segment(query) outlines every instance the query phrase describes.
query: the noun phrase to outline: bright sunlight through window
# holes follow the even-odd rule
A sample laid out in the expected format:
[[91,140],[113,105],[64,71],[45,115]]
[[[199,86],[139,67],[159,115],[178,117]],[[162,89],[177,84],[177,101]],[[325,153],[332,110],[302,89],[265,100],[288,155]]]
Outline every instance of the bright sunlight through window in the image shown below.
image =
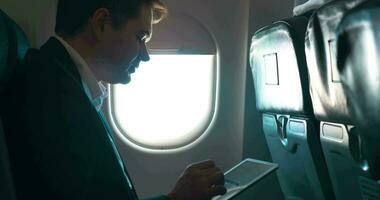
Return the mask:
[[194,141],[201,136],[209,125],[214,114],[216,74],[215,55],[152,55],[150,61],[145,63],[141,63],[140,66],[132,76],[132,81],[126,85],[117,85],[112,87],[112,102],[111,110],[113,114],[114,123],[122,134],[130,141],[139,146],[151,149],[171,149],[184,146]]

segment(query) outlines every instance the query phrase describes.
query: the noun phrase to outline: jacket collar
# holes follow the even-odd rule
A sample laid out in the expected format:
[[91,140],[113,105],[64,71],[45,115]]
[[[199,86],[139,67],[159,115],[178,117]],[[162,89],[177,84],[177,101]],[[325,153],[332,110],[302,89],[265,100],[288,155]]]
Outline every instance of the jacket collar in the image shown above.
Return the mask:
[[[80,83],[82,82],[81,77],[77,68],[74,62],[65,48],[56,38],[52,37],[39,49],[43,52],[43,53],[54,59],[60,63],[60,67],[66,72],[76,81]],[[79,84],[82,88],[83,88],[82,84]]]

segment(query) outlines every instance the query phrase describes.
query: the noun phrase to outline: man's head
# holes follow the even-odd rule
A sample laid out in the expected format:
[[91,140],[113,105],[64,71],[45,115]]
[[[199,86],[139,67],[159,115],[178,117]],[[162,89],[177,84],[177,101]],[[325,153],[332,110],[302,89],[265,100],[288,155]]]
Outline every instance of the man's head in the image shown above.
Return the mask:
[[66,39],[74,48],[78,49],[95,74],[98,79],[110,83],[128,83],[130,80],[130,74],[137,68],[140,61],[149,61],[149,55],[145,43],[152,37],[152,24],[157,23],[166,16],[167,12],[166,7],[158,0],[59,0],[58,4],[55,30],[56,34]]

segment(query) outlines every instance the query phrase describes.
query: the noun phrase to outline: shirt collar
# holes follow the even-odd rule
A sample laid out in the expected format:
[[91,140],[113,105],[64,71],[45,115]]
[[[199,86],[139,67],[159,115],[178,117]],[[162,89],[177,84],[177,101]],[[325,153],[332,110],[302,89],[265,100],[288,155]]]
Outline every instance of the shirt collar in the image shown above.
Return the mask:
[[86,94],[93,104],[98,111],[101,109],[104,99],[108,97],[108,93],[107,88],[101,81],[98,81],[86,62],[81,55],[62,38],[58,36],[55,36],[62,44],[65,48],[69,54],[72,59],[78,70],[82,80],[82,84],[85,90]]

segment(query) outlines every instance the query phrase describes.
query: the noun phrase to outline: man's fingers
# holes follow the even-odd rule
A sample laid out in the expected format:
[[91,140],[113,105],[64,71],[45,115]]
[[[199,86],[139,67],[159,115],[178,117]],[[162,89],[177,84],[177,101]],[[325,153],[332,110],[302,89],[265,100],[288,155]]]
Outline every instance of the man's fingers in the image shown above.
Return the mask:
[[225,194],[227,190],[226,189],[223,185],[215,185],[217,186],[210,187],[209,193],[211,197],[219,195],[223,195]]
[[200,162],[188,166],[176,184],[175,188],[171,194],[175,194],[179,196],[178,199],[204,199],[210,200],[212,197],[225,194],[226,193],[226,189],[224,185],[224,175],[222,171],[218,168],[212,160],[208,160]]
[[216,185],[218,184],[223,185],[224,183],[224,175],[220,168],[214,167],[215,168],[210,168],[202,170],[201,172],[203,177],[207,177],[209,185]]
[[217,173],[216,173],[211,176],[210,175],[209,181],[209,185],[224,185],[224,174],[221,172]]
[[205,160],[207,161],[202,161],[191,165],[191,166],[188,167],[188,169],[198,169],[202,170],[203,169],[214,168],[215,166],[215,165],[214,161],[210,160]]
[[220,169],[216,167],[211,167],[213,168],[202,169],[200,172],[205,175],[211,175],[221,172],[221,171]]

